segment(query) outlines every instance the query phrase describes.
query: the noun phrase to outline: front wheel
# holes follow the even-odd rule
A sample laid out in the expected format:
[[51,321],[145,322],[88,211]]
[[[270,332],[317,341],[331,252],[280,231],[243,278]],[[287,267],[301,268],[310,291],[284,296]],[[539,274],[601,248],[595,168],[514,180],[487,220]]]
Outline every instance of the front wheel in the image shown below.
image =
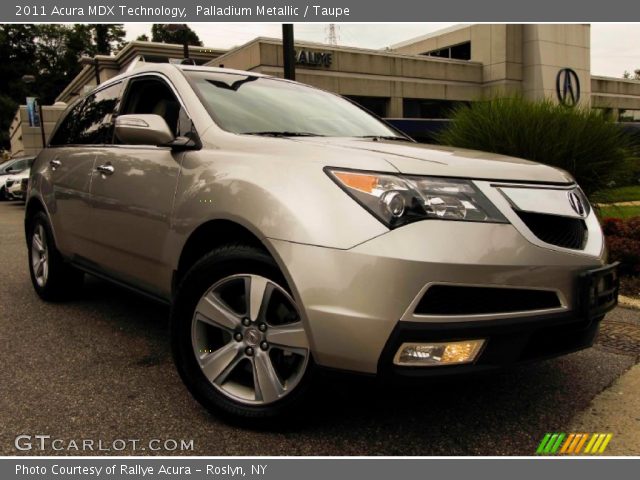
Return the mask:
[[243,418],[270,418],[293,413],[300,404],[309,386],[313,365],[308,338],[298,307],[274,261],[265,253],[252,247],[235,246],[220,248],[201,259],[186,275],[177,294],[172,315],[172,338],[175,362],[183,380],[196,399],[209,409]]

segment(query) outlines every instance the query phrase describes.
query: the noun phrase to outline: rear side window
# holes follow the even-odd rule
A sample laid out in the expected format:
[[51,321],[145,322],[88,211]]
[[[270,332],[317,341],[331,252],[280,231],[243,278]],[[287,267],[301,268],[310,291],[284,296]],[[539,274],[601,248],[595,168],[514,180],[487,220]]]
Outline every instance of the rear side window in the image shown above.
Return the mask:
[[114,125],[113,120],[116,113],[123,84],[118,83],[92,94],[73,108],[65,118],[60,126],[51,142],[52,145],[69,145],[86,144],[99,145],[112,143]]
[[50,145],[58,146],[62,145],[71,144],[71,140],[73,136],[72,132],[74,131],[77,123],[77,118],[83,105],[83,101],[81,101],[71,108],[71,109],[66,115],[57,129],[54,135],[50,141]]

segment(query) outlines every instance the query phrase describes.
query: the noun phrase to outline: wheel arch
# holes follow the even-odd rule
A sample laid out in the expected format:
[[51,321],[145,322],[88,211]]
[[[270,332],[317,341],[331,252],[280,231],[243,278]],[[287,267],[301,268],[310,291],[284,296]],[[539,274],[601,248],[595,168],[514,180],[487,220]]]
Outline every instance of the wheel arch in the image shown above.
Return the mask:
[[260,237],[250,228],[235,221],[227,219],[212,219],[203,223],[193,230],[182,247],[173,277],[172,292],[174,293],[181,279],[193,264],[207,253],[218,247],[235,243],[247,245],[260,249],[271,256],[282,270],[281,262],[273,255],[272,251]]
[[[25,209],[25,219],[24,223],[25,233],[25,239],[28,234],[29,221],[36,213],[41,212],[48,216],[46,208],[43,202],[37,197],[33,196],[27,202]],[[55,233],[52,228],[52,230],[55,240]]]
[[297,304],[308,333],[313,355],[315,358],[315,341],[309,323],[307,313],[299,292],[290,271],[282,258],[266,237],[259,236],[252,227],[231,219],[212,219],[203,223],[192,231],[181,250],[177,266],[173,274],[171,289],[172,299],[176,295],[178,287],[184,275],[197,261],[214,248],[235,243],[254,247],[266,253],[273,259],[285,280],[286,286]]

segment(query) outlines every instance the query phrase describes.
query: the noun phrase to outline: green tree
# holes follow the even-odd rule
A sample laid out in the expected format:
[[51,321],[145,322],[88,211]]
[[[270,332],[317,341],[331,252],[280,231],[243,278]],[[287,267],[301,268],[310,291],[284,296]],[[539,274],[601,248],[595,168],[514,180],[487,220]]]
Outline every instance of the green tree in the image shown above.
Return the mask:
[[96,24],[87,26],[92,30],[93,42],[97,54],[109,55],[112,51],[121,49],[124,45],[125,32],[123,24]]
[[202,42],[199,38],[195,31],[194,31],[185,24],[184,29],[176,30],[169,28],[164,24],[153,24],[151,30],[153,42],[158,42],[174,44],[184,44],[185,40],[189,45],[196,46],[203,46]]
[[640,69],[635,69],[637,70],[634,70],[633,74],[630,72],[625,70],[625,72],[623,74],[623,78],[626,79],[640,80]]
[[0,70],[0,147],[9,148],[9,128],[18,105],[28,93],[28,89],[21,79],[23,75],[33,75],[37,73],[37,67],[33,61],[36,50],[36,46],[34,42],[36,35],[36,25],[1,24],[0,29]]
[[[29,24],[25,25],[11,24],[0,24],[0,100],[0,147],[9,148],[9,128],[18,105],[24,103],[26,96],[37,96],[43,105],[52,104],[57,96],[79,72],[81,68],[79,61],[82,56],[93,56],[97,54],[108,54],[123,46],[125,33],[121,24],[99,25]],[[35,83],[27,84],[21,79],[25,75],[32,75],[36,77]]]

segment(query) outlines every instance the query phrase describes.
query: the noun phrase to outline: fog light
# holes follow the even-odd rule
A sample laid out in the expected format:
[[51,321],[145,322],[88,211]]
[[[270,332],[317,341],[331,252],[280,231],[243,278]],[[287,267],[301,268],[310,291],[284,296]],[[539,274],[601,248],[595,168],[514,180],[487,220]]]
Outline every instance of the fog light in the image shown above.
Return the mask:
[[432,366],[461,364],[473,362],[478,355],[485,341],[481,339],[441,343],[403,343],[397,352],[394,358],[394,364],[404,366]]

